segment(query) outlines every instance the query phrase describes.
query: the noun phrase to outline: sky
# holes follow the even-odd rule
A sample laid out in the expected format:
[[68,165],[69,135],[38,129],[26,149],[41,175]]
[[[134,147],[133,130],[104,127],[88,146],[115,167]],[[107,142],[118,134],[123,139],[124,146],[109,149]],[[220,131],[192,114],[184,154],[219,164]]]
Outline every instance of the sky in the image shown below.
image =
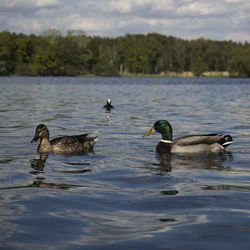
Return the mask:
[[185,39],[193,39],[202,38],[214,40],[230,40],[240,42],[250,42],[250,0],[134,0],[0,0],[0,31],[7,30],[10,32],[38,35],[51,28],[59,30],[62,34],[66,34],[67,30],[80,30],[84,31],[91,36],[112,37],[123,36],[126,34],[136,34],[159,33],[168,36],[173,36]]

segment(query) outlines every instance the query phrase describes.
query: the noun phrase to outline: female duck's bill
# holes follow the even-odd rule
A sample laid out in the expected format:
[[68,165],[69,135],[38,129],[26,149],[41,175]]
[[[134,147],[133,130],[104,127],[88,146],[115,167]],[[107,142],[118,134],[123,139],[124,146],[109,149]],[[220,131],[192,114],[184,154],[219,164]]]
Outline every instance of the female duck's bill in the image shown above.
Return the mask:
[[149,131],[144,134],[144,137],[159,132],[162,136],[161,140],[156,147],[156,151],[160,153],[165,153],[194,154],[202,154],[219,153],[224,151],[226,147],[230,145],[233,141],[231,135],[215,134],[190,135],[177,138],[172,140],[172,127],[168,121],[164,120],[158,120]]
[[35,142],[39,139],[40,139],[40,143],[37,149],[37,152],[42,153],[74,153],[89,152],[93,151],[93,148],[95,143],[98,139],[98,137],[88,137],[88,134],[75,135],[71,136],[66,136],[60,137],[50,140],[49,139],[49,131],[46,125],[42,124],[41,124],[36,127],[35,135],[33,139],[32,138],[31,143]]

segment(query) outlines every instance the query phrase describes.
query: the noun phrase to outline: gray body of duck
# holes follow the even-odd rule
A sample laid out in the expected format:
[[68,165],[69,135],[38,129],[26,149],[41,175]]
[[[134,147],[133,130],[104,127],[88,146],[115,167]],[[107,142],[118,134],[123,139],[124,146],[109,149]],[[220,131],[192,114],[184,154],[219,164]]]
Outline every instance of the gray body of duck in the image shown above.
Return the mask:
[[87,138],[88,134],[75,135],[71,136],[64,136],[49,140],[49,131],[46,125],[42,124],[41,124],[36,127],[35,137],[31,140],[31,143],[35,142],[39,139],[40,139],[40,143],[37,149],[37,152],[42,153],[75,153],[88,152],[93,151],[93,148],[95,143],[98,139],[98,137],[88,137]]
[[218,134],[191,135],[185,136],[172,140],[172,128],[168,121],[164,120],[158,120],[148,132],[143,135],[148,136],[152,134],[157,132],[162,134],[162,138],[156,147],[156,151],[160,153],[166,153],[189,154],[196,154],[203,153],[207,154],[212,153],[218,153],[223,152],[226,147],[230,145],[234,141],[230,135]]

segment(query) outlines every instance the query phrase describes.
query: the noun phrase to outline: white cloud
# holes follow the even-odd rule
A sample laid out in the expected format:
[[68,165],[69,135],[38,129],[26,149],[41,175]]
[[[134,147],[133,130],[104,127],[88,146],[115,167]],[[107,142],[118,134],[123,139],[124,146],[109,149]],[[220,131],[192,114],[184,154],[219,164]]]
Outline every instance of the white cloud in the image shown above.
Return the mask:
[[63,34],[66,30],[73,29],[81,29],[85,31],[90,35],[113,36],[123,35],[126,33],[142,33],[157,32],[169,35],[186,38],[197,38],[202,36],[206,38],[221,40],[230,39],[240,41],[249,40],[250,32],[249,28],[250,18],[249,14],[250,10],[250,4],[249,0],[175,0],[86,0],[12,0],[0,0],[0,30],[8,30],[12,32],[37,33],[39,34],[53,26],[58,28]]
[[130,13],[132,10],[132,5],[131,1],[121,0],[117,1],[113,0],[115,1],[111,1],[110,6],[112,9],[121,13]]
[[231,4],[231,3],[238,4],[245,3],[248,1],[244,0],[224,0],[223,2]]
[[210,1],[206,2],[201,2],[193,1],[195,2],[190,2],[178,8],[177,12],[179,15],[192,16],[200,16],[202,17],[210,15],[211,16],[217,15],[221,15],[224,11],[223,7],[219,1],[214,2]]
[[98,18],[98,17],[94,19],[85,17],[76,17],[70,20],[72,20],[72,29],[80,29],[85,31],[88,33],[94,33],[103,32],[104,34],[110,30],[115,24],[109,19],[104,22],[102,18]]
[[0,5],[1,7],[10,8],[16,8],[20,9],[20,10],[28,7],[31,8],[35,8],[33,7],[40,8],[55,7],[61,5],[61,4],[59,0],[11,0],[13,1],[5,0],[1,0]]
[[249,43],[250,39],[250,34],[248,33],[249,34],[242,32],[236,32],[234,33],[230,33],[225,36],[225,40],[241,41],[242,42],[248,41]]
[[32,2],[36,5],[34,6],[41,7],[45,7],[56,6],[60,5],[60,1],[58,0],[36,0]]

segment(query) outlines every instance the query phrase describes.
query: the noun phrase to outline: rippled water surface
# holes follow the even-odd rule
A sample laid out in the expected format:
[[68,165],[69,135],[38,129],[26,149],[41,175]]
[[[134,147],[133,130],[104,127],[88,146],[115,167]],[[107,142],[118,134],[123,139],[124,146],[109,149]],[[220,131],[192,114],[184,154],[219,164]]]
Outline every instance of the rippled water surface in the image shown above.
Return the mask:
[[[249,249],[250,243],[250,83],[250,79],[134,78],[35,78],[1,77],[0,82],[0,205],[0,249],[7,249]],[[159,133],[145,138],[141,137],[158,119],[167,119],[172,125],[175,137],[189,134],[223,132],[230,133],[235,141],[225,154],[207,156],[169,155],[157,155],[154,148],[160,139]],[[83,155],[71,155],[51,154],[45,159],[36,152],[37,144],[30,143],[38,123],[44,123],[49,127],[51,138],[63,135],[70,135],[88,132],[101,137],[95,146],[95,153]],[[102,107],[109,97],[115,107],[108,116]]]

